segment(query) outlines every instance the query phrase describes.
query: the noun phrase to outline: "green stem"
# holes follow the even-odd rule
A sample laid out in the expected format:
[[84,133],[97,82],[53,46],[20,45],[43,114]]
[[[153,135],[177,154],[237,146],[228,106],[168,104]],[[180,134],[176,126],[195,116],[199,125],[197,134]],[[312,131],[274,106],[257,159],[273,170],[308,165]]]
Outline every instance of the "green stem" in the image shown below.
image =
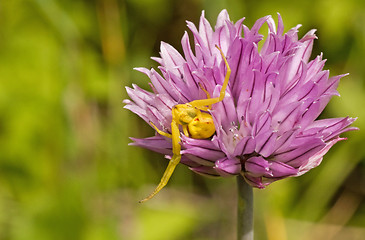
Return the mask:
[[238,193],[237,218],[237,240],[253,240],[253,203],[253,189],[245,180],[240,174],[237,178]]

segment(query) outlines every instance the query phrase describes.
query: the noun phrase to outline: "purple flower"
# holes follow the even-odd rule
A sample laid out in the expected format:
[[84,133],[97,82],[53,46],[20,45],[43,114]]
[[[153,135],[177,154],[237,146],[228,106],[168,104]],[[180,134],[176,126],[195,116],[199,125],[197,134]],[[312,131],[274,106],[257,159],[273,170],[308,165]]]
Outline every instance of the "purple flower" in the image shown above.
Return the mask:
[[[312,60],[310,58],[314,39],[316,39],[315,30],[310,30],[300,41],[297,34],[299,25],[284,33],[284,26],[279,14],[277,27],[272,17],[268,16],[258,19],[251,29],[243,25],[243,18],[235,23],[230,21],[227,11],[223,10],[219,15],[214,30],[202,14],[198,30],[192,22],[186,22],[193,35],[193,52],[187,32],[182,38],[183,56],[167,43],[161,42],[161,58],[152,58],[159,63],[160,74],[153,69],[137,68],[137,70],[147,75],[151,81],[151,92],[142,89],[135,85],[127,90],[131,100],[125,100],[126,108],[137,114],[148,123],[167,133],[171,133],[172,109],[176,104],[184,104],[195,100],[207,98],[207,93],[212,97],[218,97],[226,74],[226,66],[217,46],[221,49],[232,71],[223,101],[213,104],[208,112],[213,116],[216,133],[208,139],[197,139],[184,135],[180,128],[181,162],[197,173],[212,176],[231,176],[242,174],[250,185],[261,189],[277,180],[292,176],[299,176],[320,164],[324,155],[336,143],[344,138],[339,137],[340,133],[357,129],[348,126],[356,120],[348,117],[316,120],[333,95],[339,95],[336,89],[342,75],[329,77],[329,70],[323,70],[325,62],[321,55]],[[133,144],[164,154],[169,160],[172,156],[172,139],[157,133],[155,136],[143,139],[132,138]],[[257,46],[265,37],[258,33],[265,22],[269,29],[262,47]]]

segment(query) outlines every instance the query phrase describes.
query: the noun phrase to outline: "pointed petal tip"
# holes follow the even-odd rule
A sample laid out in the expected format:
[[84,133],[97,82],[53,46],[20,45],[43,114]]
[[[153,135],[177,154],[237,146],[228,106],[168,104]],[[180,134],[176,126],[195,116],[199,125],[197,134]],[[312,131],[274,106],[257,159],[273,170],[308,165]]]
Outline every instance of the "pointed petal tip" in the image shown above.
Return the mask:
[[138,145],[134,142],[130,142],[132,143],[128,143],[128,146],[136,146]]
[[229,17],[229,15],[227,9],[222,9],[220,13],[219,12],[218,16],[224,15]]
[[309,35],[314,35],[316,39],[318,38],[315,34],[317,31],[317,29],[312,29],[306,34]]
[[187,20],[185,21],[187,26],[192,25],[194,25],[194,23],[190,22],[192,21]]
[[[347,122],[347,126],[348,126],[355,122],[358,118],[359,117],[350,117],[348,116],[345,118]],[[351,127],[351,130],[348,131],[356,130],[359,130],[359,128],[355,127]],[[350,129],[349,127],[348,129]]]
[[349,130],[350,131],[356,131],[361,130],[357,127],[350,127],[346,129],[348,133]]
[[[125,104],[129,104],[132,102],[128,99],[125,99],[121,102]],[[123,108],[126,108],[126,106],[123,106]]]
[[135,70],[144,74],[148,76],[149,76],[152,69],[150,70],[144,67],[136,67],[132,69]]
[[354,117],[354,118],[347,116],[347,117],[351,122],[351,123],[357,120],[358,118],[359,117]]
[[162,60],[162,58],[158,57],[151,57],[149,58],[155,61],[160,64],[161,64]]

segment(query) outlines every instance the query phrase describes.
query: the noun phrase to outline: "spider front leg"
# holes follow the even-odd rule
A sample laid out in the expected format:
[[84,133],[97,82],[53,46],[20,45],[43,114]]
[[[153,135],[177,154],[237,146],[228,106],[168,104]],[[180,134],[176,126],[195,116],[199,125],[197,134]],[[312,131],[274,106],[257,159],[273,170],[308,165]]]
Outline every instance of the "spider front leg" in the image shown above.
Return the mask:
[[226,58],[224,55],[224,54],[220,48],[216,45],[216,48],[219,50],[222,57],[225,63],[227,70],[225,77],[220,93],[219,97],[213,98],[203,99],[199,100],[195,100],[189,103],[192,106],[204,111],[208,108],[209,110],[209,107],[205,107],[219,102],[223,100],[225,96],[225,92],[228,85],[229,80],[231,72],[231,70]]
[[160,135],[170,138],[172,138],[172,135],[168,133],[164,132],[157,128],[153,122],[149,122]]
[[179,163],[181,159],[181,155],[180,153],[181,149],[180,142],[180,137],[179,124],[178,124],[173,115],[173,119],[171,125],[171,130],[172,134],[165,133],[157,129],[155,125],[153,125],[160,134],[169,137],[170,135],[172,139],[173,155],[169,162],[169,163],[161,179],[159,184],[156,188],[149,196],[144,199],[138,202],[142,203],[150,199],[156,195],[159,191],[165,187],[173,173],[176,167]]

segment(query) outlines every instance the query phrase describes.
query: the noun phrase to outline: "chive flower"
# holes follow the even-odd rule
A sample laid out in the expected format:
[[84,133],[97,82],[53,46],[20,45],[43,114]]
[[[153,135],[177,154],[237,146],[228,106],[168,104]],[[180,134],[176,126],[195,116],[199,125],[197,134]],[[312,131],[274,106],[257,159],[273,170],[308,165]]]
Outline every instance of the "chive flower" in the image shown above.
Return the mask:
[[[339,94],[336,90],[340,79],[347,74],[329,77],[329,70],[323,70],[326,61],[322,59],[322,54],[310,60],[313,43],[316,38],[315,30],[311,30],[299,40],[298,35],[299,24],[285,33],[282,19],[279,13],[277,27],[271,15],[257,20],[251,29],[243,24],[244,18],[235,23],[230,20],[227,11],[223,10],[219,14],[214,30],[202,13],[198,28],[191,22],[186,23],[192,34],[193,42],[186,31],[181,40],[183,55],[167,43],[161,42],[160,57],[151,58],[159,63],[158,72],[154,69],[138,68],[135,69],[147,75],[150,80],[151,92],[132,84],[132,88],[126,87],[130,100],[124,100],[125,108],[136,114],[153,127],[167,134],[172,134],[171,124],[173,120],[172,111],[177,104],[188,104],[194,100],[218,98],[227,73],[226,57],[231,72],[223,100],[208,106],[204,112],[211,115],[214,123],[215,131],[212,136],[205,138],[193,137],[190,129],[179,128],[179,145],[182,164],[186,165],[193,171],[202,175],[228,177],[241,174],[250,185],[257,188],[264,188],[274,181],[293,176],[300,176],[321,163],[323,157],[334,144],[345,139],[339,136],[343,132],[357,129],[350,126],[356,119],[348,117],[316,120],[332,97]],[[173,142],[170,137],[161,135],[157,131],[155,136],[141,139],[133,138],[131,144],[164,154],[168,160],[173,157]],[[266,37],[258,33],[265,23],[268,27],[268,33]]]

